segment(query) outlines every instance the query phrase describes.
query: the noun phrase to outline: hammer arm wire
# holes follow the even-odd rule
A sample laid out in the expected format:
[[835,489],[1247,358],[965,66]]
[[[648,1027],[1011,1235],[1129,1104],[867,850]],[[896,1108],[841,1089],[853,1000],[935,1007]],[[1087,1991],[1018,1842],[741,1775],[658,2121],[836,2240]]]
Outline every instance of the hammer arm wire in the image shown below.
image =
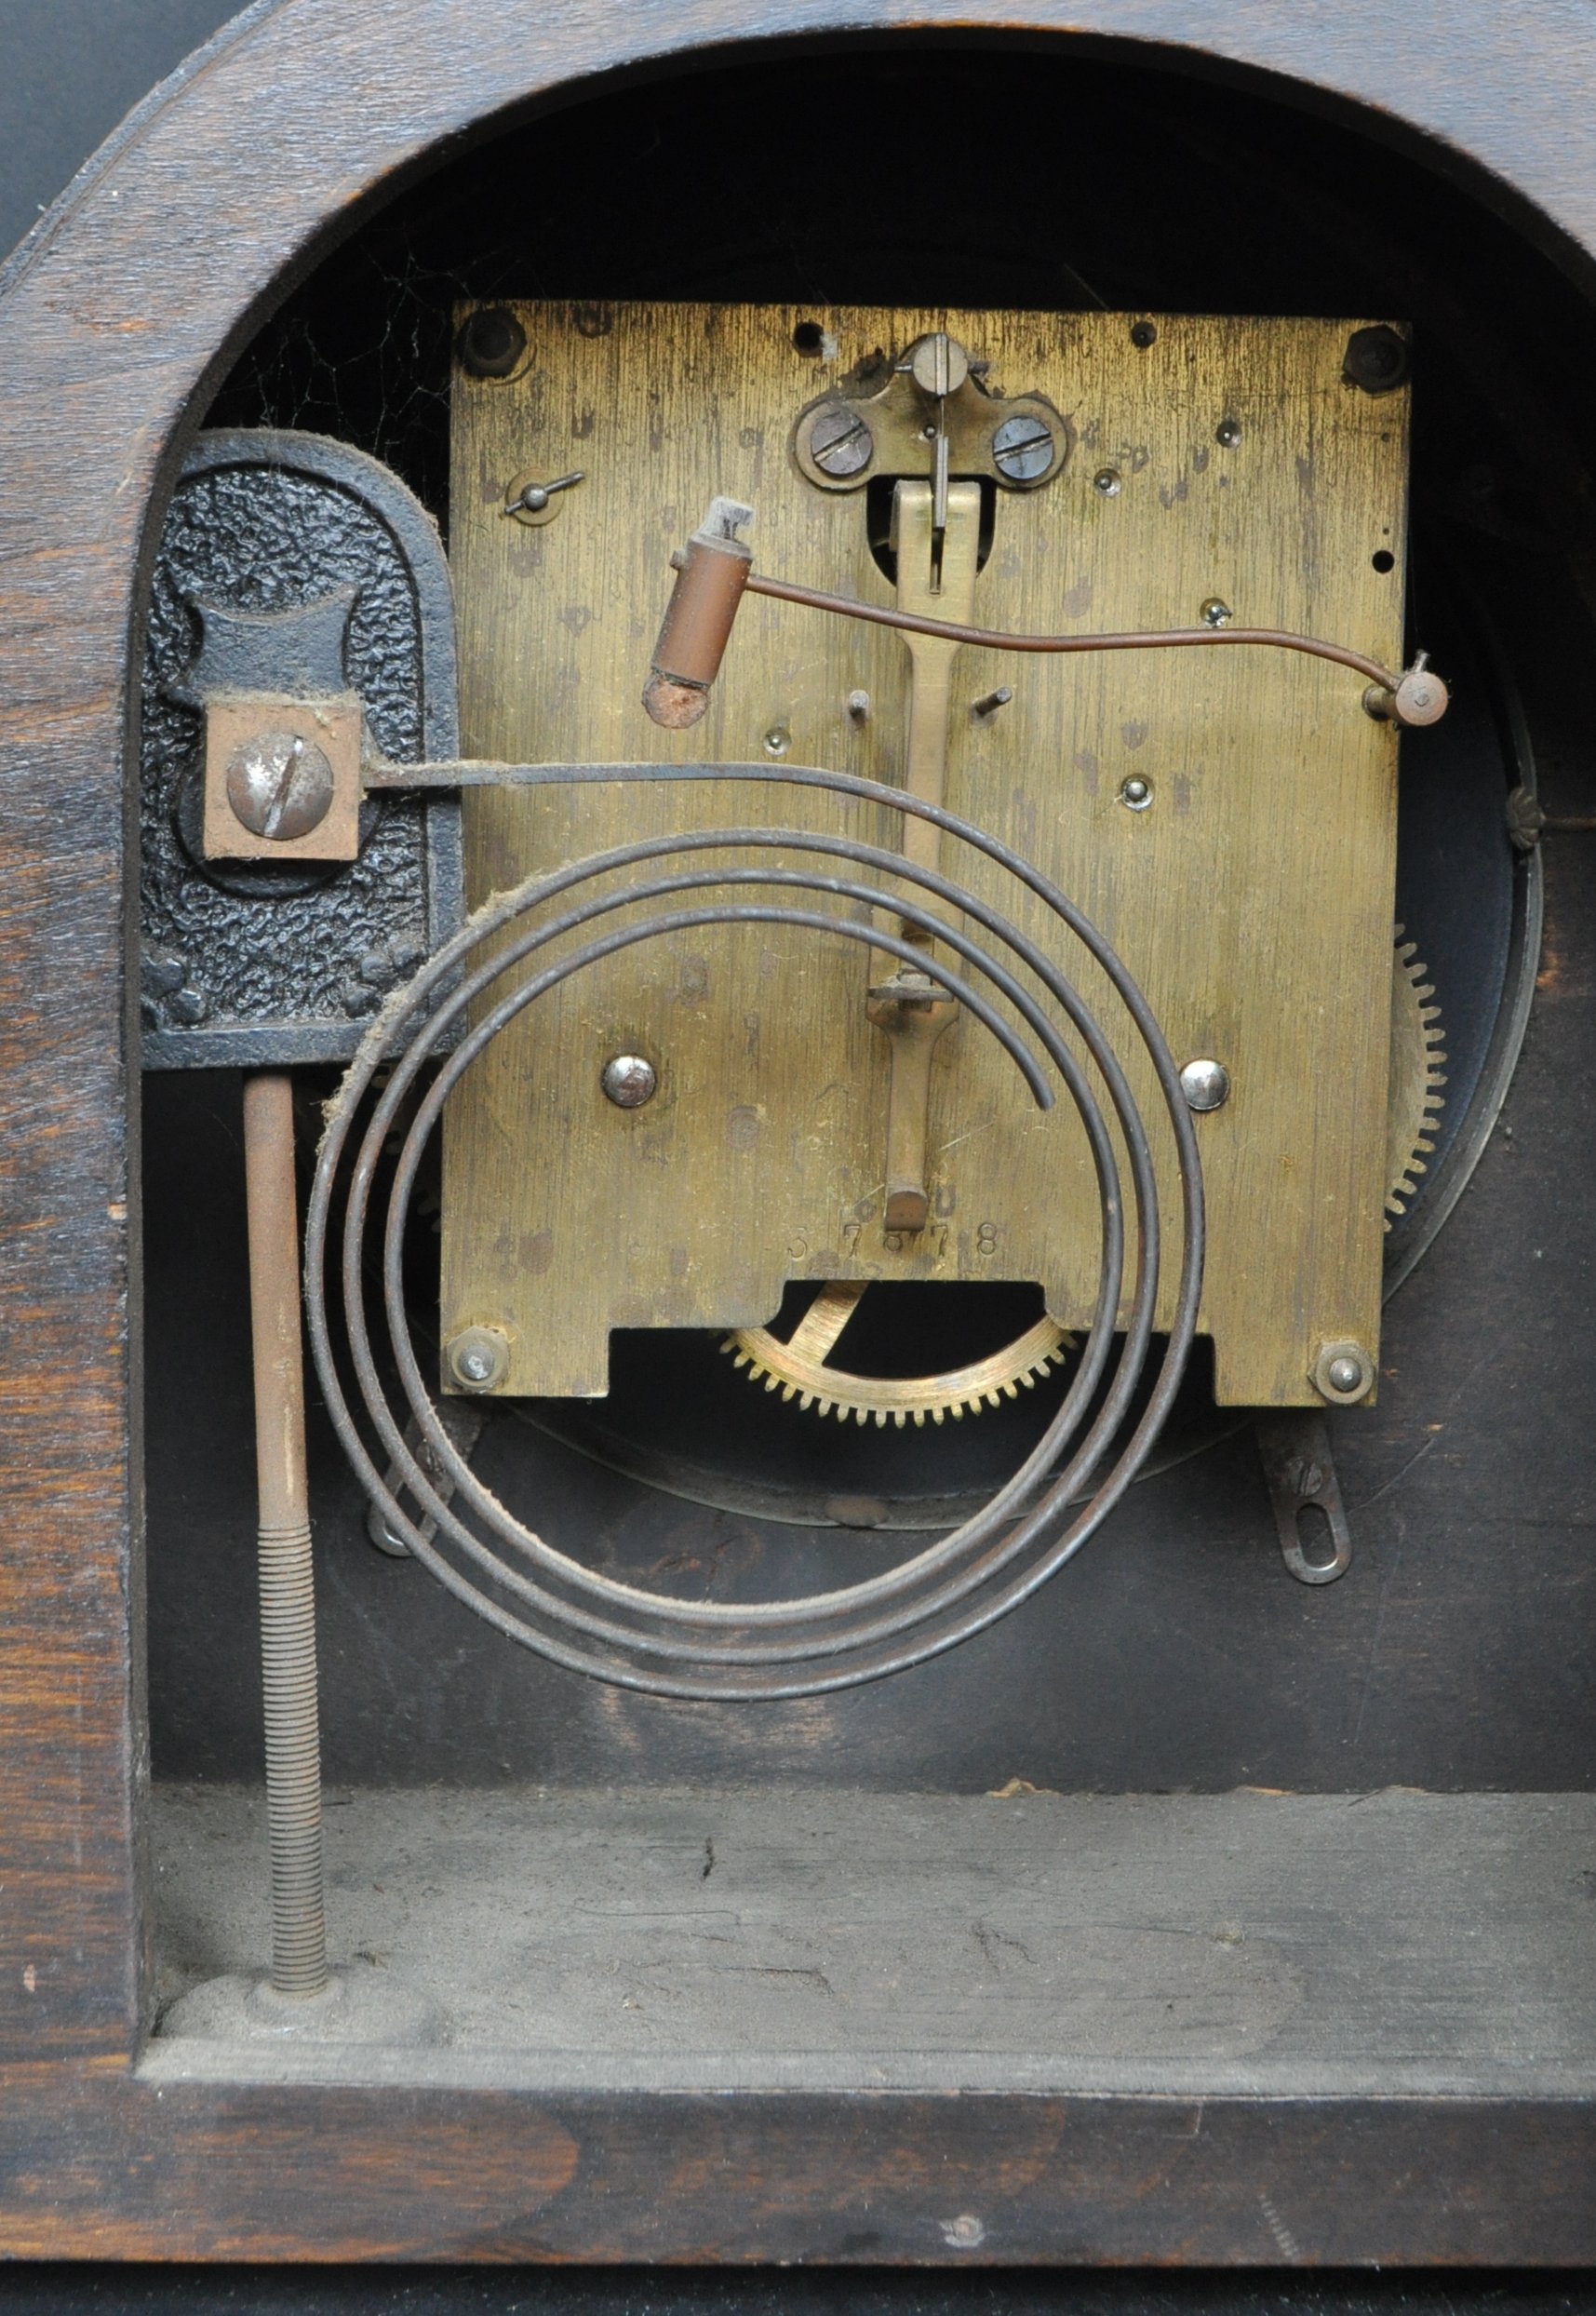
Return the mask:
[[1233,626],[1085,634],[1029,635],[946,622],[857,600],[763,575],[755,570],[745,578],[745,591],[869,623],[985,648],[1032,653],[1065,653],[1222,645],[1263,645],[1300,653],[1348,667],[1385,691],[1395,692],[1402,679],[1376,660],[1332,641],[1271,627]]

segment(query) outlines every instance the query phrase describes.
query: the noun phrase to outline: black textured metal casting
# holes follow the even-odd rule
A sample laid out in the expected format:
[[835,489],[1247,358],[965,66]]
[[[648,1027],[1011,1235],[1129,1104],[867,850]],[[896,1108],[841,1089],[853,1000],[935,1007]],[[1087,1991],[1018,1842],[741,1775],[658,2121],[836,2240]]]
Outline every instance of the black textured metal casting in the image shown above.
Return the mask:
[[457,747],[453,605],[443,547],[430,517],[386,466],[342,443],[291,430],[239,430],[201,435],[186,464],[166,520],[153,580],[142,680],[140,774],[142,1062],[146,1068],[265,1066],[349,1058],[371,1013],[457,927],[462,914],[458,801],[451,796],[371,798],[362,809],[360,857],[346,865],[206,863],[200,848],[202,696],[208,690],[358,693],[374,747],[400,763],[450,756]]

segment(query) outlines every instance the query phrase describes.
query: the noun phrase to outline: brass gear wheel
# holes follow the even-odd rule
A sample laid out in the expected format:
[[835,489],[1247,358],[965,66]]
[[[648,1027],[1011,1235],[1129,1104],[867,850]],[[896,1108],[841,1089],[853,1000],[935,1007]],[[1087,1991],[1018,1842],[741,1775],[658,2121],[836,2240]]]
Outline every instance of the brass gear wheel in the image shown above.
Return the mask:
[[1416,943],[1403,939],[1404,927],[1395,928],[1390,1036],[1389,1094],[1388,1111],[1386,1229],[1408,1208],[1434,1149],[1433,1137],[1439,1112],[1444,1105],[1444,1035],[1427,969],[1416,958]]
[[[830,1282],[823,1287],[785,1343],[766,1328],[744,1328],[726,1337],[722,1347],[753,1380],[804,1407],[862,1424],[940,1423],[1013,1399],[1066,1357],[1075,1340],[1047,1316],[999,1351],[965,1367],[913,1378],[880,1378],[853,1373],[826,1364],[870,1282]],[[1386,1210],[1386,1230],[1415,1193],[1433,1147],[1433,1129],[1443,1100],[1443,1034],[1426,970],[1398,925],[1393,958]]]
[[1015,1397],[1065,1357],[1075,1340],[1046,1316],[1007,1345],[965,1367],[916,1378],[881,1378],[852,1373],[825,1364],[871,1282],[826,1283],[785,1344],[766,1328],[743,1329],[726,1338],[722,1346],[749,1375],[804,1407],[864,1424],[939,1423]]

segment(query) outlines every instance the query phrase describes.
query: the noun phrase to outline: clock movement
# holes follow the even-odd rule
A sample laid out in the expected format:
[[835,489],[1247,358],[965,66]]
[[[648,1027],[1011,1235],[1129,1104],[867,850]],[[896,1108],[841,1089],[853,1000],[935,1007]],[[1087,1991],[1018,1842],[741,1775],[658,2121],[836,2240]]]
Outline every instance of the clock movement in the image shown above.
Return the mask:
[[110,147],[1,283],[11,889],[12,1150],[7,1777],[0,1906],[17,1905],[3,2052],[43,2104],[0,2123],[0,2242],[8,2250],[271,2256],[1405,2262],[1591,2257],[1590,1761],[1588,1172],[1590,549],[1580,55],[1536,125],[1457,108],[1512,82],[1519,34],[1456,10],[1440,67],[1400,11],[1253,30],[1222,58],[1176,4],[1139,29],[895,11],[524,11],[288,0],[240,18]]

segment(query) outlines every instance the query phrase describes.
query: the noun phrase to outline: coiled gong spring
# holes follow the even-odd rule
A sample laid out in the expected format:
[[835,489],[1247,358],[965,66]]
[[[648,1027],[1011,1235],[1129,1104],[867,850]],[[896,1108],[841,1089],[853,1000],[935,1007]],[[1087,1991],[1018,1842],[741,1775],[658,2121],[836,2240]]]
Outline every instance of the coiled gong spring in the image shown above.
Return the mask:
[[[828,791],[932,823],[944,839],[985,855],[1042,902],[1060,931],[1101,968],[1152,1064],[1172,1130],[1179,1173],[1181,1244],[1174,1313],[1150,1393],[1128,1422],[1152,1345],[1162,1254],[1156,1174],[1146,1126],[1111,1040],[1057,960],[986,901],[939,871],[854,838],[794,828],[732,827],[643,839],[537,877],[486,904],[374,1019],[329,1110],[306,1227],[306,1294],[313,1350],[327,1404],[352,1465],[393,1532],[446,1587],[501,1632],[560,1665],[630,1689],[682,1699],[745,1701],[805,1696],[868,1682],[947,1651],[1019,1606],[1082,1548],[1130,1486],[1168,1415],[1194,1334],[1202,1274],[1203,1211],[1199,1154],[1176,1067],[1146,998],[1100,933],[1037,868],[990,834],[897,788],[814,767],[735,764],[515,767],[508,776],[523,784],[731,780]],[[1085,1131],[1099,1196],[1099,1282],[1091,1326],[1061,1406],[1028,1457],[975,1516],[909,1558],[853,1584],[772,1602],[704,1602],[644,1589],[596,1571],[513,1517],[475,1474],[449,1437],[422,1378],[407,1319],[401,1262],[421,1159],[451,1092],[507,1024],[569,979],[637,944],[718,924],[776,924],[887,953],[930,976],[999,1043],[1043,1110],[1062,1083]],[[404,1124],[382,1225],[382,1324],[406,1412],[389,1403],[368,1311],[364,1249],[382,1151]],[[337,1283],[359,1403],[377,1451],[353,1413],[333,1349],[328,1298],[330,1221],[346,1176]],[[866,912],[878,911],[920,936],[919,944],[879,929]],[[1133,1286],[1125,1303],[1127,1241],[1133,1241]],[[780,862],[718,857],[777,853]]]

